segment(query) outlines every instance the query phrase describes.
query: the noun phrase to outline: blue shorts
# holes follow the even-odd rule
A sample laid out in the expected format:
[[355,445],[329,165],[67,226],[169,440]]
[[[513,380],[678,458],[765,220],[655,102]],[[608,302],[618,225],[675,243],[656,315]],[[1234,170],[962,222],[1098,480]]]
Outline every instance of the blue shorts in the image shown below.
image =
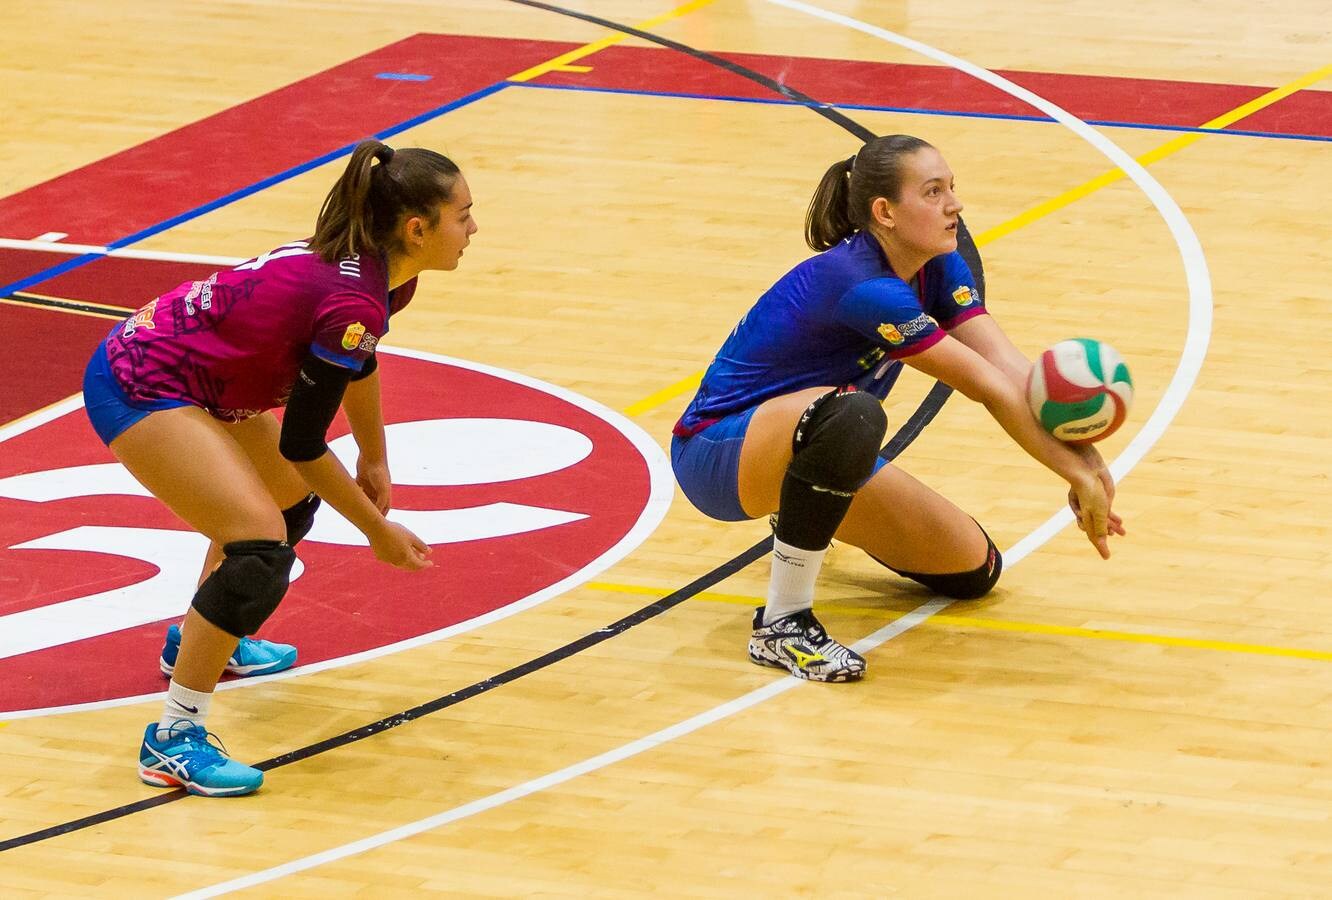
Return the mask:
[[156,400],[146,403],[129,401],[110,368],[105,342],[98,345],[84,374],[83,389],[85,409],[94,429],[103,443],[108,445],[132,426],[154,411],[191,405],[188,401],[171,399]]
[[753,407],[717,421],[689,438],[673,437],[671,445],[671,460],[676,479],[686,496],[695,507],[709,517],[724,521],[741,521],[753,518],[742,509],[738,492],[738,472],[742,445],[750,420],[758,407]]
[[[741,521],[755,518],[745,512],[740,502],[738,487],[738,473],[742,445],[751,419],[758,407],[753,407],[722,419],[689,438],[674,437],[671,446],[671,460],[676,479],[686,496],[695,507],[709,517],[723,521]],[[889,462],[881,456],[875,460],[874,474]]]

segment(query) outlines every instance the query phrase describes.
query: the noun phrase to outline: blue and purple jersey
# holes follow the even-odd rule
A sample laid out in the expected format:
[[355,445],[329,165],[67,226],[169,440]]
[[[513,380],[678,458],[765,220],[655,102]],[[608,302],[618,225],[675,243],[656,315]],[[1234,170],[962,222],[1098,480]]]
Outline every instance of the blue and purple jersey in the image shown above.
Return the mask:
[[690,437],[720,419],[774,397],[811,387],[851,385],[885,399],[900,372],[902,359],[935,345],[950,328],[986,311],[970,269],[957,251],[927,261],[913,289],[893,272],[876,238],[861,231],[834,247],[797,265],[767,291],[739,322],[712,361],[695,396],[673,431],[679,437]]
[[309,249],[306,240],[285,245],[202,281],[187,282],[153,300],[114,327],[105,343],[111,370],[131,403],[180,399],[203,408],[218,418],[236,422],[285,403],[302,362],[309,354],[359,372],[387,330],[389,317],[409,302],[416,288],[415,278],[389,292],[386,260],[377,254],[361,254],[327,264]]

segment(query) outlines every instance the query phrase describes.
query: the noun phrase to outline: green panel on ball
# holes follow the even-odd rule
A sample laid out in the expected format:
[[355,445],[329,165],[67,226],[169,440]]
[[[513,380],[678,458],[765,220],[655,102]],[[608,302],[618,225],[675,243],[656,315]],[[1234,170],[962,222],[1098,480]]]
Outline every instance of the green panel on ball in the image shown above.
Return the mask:
[[1076,342],[1081,344],[1090,369],[1094,377],[1104,383],[1104,373],[1100,351],[1100,342],[1094,339],[1076,338]]
[[1125,364],[1121,363],[1116,367],[1113,378],[1111,383],[1124,383],[1132,387],[1133,383],[1128,369]]
[[1064,403],[1048,400],[1043,404],[1040,413],[1041,424],[1046,431],[1053,433],[1057,427],[1066,423],[1094,416],[1104,408],[1107,398],[1103,393],[1088,400],[1074,403]]

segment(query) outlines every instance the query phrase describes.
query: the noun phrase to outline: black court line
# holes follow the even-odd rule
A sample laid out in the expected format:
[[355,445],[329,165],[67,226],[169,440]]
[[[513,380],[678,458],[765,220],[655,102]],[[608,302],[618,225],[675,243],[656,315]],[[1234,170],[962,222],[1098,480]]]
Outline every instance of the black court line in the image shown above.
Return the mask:
[[[769,554],[773,538],[769,536],[686,586],[606,626],[531,660],[449,694],[343,733],[255,764],[258,769],[268,771],[324,753],[389,730],[458,704],[539,671],[606,641],[662,614],[717,584]],[[159,795],[1,841],[0,852],[13,849],[108,822],[186,798],[188,794],[179,788]],[[890,461],[903,451],[939,411],[948,395],[936,385],[911,417],[885,446],[879,455]]]
[[[608,625],[529,661],[457,691],[349,731],[257,763],[254,767],[268,771],[321,754],[381,733],[488,692],[582,652],[662,614],[767,555],[772,545],[771,535],[686,586]],[[808,107],[864,141],[876,136],[869,130],[811,97],[720,57],[650,33],[601,18],[530,0],[507,1],[583,20],[677,50],[750,79]],[[189,797],[183,789],[175,789],[159,795],[1,841],[0,852],[6,851],[105,823]],[[902,452],[937,414],[952,391],[945,384],[936,383],[910,418],[887,443],[879,455],[890,461]],[[984,297],[984,279],[977,250],[965,226],[959,223],[959,249],[971,266]]]
[[5,299],[27,305],[94,314],[119,319],[133,313],[133,309],[33,294],[25,292],[16,292]]
[[636,37],[688,55],[761,85],[797,104],[805,106],[864,141],[869,141],[877,135],[831,106],[760,73],[712,53],[700,50],[658,35],[592,15],[533,0],[507,0],[513,3],[570,17]]

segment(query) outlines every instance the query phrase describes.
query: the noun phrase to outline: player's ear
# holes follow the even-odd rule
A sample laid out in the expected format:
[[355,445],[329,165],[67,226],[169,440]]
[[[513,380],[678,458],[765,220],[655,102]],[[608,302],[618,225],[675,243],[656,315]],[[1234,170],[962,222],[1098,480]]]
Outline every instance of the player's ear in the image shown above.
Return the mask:
[[887,198],[881,196],[874,198],[871,204],[871,215],[873,219],[883,226],[890,229],[896,226],[893,218],[892,207]]
[[410,245],[419,246],[424,242],[424,224],[423,219],[419,216],[411,216],[404,222],[405,239]]

